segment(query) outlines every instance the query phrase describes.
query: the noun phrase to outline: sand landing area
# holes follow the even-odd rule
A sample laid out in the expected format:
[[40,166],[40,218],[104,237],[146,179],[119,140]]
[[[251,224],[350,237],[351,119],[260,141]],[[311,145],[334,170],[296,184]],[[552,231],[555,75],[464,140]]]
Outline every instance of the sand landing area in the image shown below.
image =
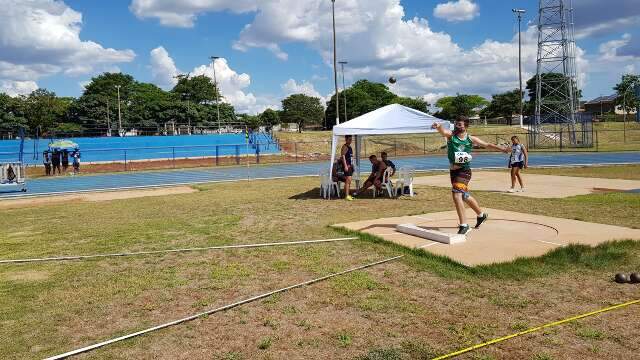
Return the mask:
[[[616,226],[592,223],[574,220],[491,209],[486,209],[490,219],[479,229],[475,229],[467,235],[466,242],[459,244],[449,245],[398,232],[395,227],[399,224],[411,223],[423,228],[452,233],[456,233],[458,220],[455,211],[450,211],[411,216],[377,219],[333,225],[377,236],[391,242],[410,248],[419,248],[431,253],[448,257],[467,266],[473,266],[512,261],[520,257],[537,257],[557,248],[571,244],[581,244],[593,246],[612,240],[635,239],[640,240],[640,230]],[[476,216],[470,211],[468,215],[473,225]]]
[[[511,195],[538,198],[561,198],[579,195],[583,195],[605,191],[626,191],[640,189],[640,180],[631,180],[596,178],[527,174],[525,169],[523,176],[525,183],[525,192],[506,193],[510,186],[510,176],[508,172],[502,172],[480,171],[474,172],[470,185],[471,191],[477,190],[482,191],[503,192]],[[440,187],[451,187],[449,175],[436,175],[432,176],[415,177],[414,185],[424,185]]]
[[159,196],[183,194],[196,192],[197,190],[188,186],[174,186],[172,187],[165,187],[148,189],[126,190],[82,193],[69,195],[52,196],[16,199],[9,199],[0,201],[0,209],[18,208],[23,207],[72,202],[87,201],[92,202],[118,200],[154,196]]

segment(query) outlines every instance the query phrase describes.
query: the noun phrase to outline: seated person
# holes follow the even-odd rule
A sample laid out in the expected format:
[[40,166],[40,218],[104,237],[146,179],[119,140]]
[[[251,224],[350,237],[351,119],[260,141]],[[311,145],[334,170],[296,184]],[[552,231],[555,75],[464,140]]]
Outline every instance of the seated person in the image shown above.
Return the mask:
[[12,183],[16,181],[16,175],[12,165],[9,165],[7,169],[6,178],[7,176],[7,181],[8,183]]
[[377,159],[376,155],[372,155],[368,158],[372,164],[372,172],[363,185],[354,196],[365,191],[367,189],[373,185],[376,189],[376,191],[381,190],[381,185],[383,181],[383,177],[387,166],[382,160]]
[[390,176],[392,176],[394,175],[396,171],[396,167],[394,163],[390,160],[388,160],[386,152],[381,152],[381,156],[382,160],[386,165],[386,166],[392,168]]
[[339,159],[333,164],[332,168],[332,172],[331,177],[333,182],[345,182],[347,181],[347,177],[345,173],[341,159]]

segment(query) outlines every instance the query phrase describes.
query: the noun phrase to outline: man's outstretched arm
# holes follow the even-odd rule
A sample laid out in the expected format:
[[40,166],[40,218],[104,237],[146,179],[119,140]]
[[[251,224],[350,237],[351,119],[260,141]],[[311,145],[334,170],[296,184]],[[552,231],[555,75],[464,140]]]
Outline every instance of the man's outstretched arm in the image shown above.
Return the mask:
[[473,136],[470,137],[475,146],[476,145],[484,148],[488,148],[496,150],[501,152],[508,153],[510,149],[489,143],[477,137]]
[[431,128],[434,129],[435,129],[444,137],[448,139],[453,135],[451,131],[449,129],[445,129],[443,125],[443,123],[434,123]]

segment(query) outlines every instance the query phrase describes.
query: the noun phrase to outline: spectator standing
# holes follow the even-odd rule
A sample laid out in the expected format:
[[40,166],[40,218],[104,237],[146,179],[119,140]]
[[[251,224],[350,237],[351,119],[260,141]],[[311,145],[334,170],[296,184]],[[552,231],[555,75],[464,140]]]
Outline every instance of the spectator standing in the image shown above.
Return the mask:
[[51,174],[51,169],[52,165],[51,160],[51,155],[49,151],[48,150],[43,152],[43,164],[45,168],[45,174],[46,176],[50,176]]

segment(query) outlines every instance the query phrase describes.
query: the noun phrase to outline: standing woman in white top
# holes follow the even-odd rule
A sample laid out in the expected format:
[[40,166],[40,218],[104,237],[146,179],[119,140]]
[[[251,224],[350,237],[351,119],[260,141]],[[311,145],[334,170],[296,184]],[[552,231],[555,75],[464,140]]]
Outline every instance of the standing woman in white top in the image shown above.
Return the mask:
[[511,187],[509,192],[513,193],[515,191],[516,179],[521,187],[520,192],[525,190],[524,183],[522,177],[520,173],[521,169],[528,168],[528,153],[525,146],[521,144],[519,139],[516,135],[511,137],[512,145],[510,151],[509,167],[511,170]]

